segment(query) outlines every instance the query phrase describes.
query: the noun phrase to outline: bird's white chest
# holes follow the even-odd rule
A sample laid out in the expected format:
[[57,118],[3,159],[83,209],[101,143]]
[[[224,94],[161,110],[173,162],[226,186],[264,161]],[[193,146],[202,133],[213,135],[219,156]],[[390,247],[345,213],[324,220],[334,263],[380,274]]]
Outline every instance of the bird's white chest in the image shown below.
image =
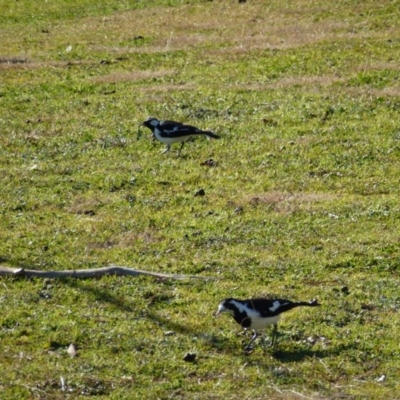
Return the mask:
[[258,315],[253,315],[255,314],[251,315],[251,329],[257,330],[261,330],[264,329],[267,325],[271,325],[276,324],[278,323],[280,319],[280,315],[278,315],[270,317],[261,317]]
[[[274,316],[268,317],[262,317],[259,312],[251,308],[250,308],[243,304],[238,302],[234,302],[235,305],[239,311],[239,312],[244,313],[251,319],[251,329],[258,330],[264,329],[268,325],[277,324],[280,319],[280,314]],[[275,304],[272,310],[270,307],[271,312],[275,311]]]

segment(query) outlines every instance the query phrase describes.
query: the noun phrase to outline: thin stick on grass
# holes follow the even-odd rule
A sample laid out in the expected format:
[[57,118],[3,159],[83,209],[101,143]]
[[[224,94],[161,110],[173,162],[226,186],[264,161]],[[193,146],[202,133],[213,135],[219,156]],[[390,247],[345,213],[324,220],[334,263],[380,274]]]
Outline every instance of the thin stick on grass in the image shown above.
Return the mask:
[[65,278],[69,277],[76,278],[96,278],[109,275],[124,276],[136,276],[143,275],[152,276],[158,278],[164,278],[181,280],[184,279],[216,279],[216,278],[193,275],[175,274],[171,274],[147,271],[134,269],[127,267],[112,265],[105,267],[92,269],[78,270],[50,271],[46,271],[20,268],[12,268],[0,266],[0,276],[26,277],[27,278]]

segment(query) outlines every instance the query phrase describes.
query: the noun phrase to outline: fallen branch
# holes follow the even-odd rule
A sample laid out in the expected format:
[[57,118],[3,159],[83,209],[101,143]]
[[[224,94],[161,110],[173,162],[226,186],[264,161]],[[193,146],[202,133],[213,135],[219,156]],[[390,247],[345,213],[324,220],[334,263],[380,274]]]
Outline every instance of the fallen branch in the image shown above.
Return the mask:
[[0,266],[0,276],[26,277],[27,278],[64,278],[68,277],[77,278],[95,278],[109,275],[124,276],[134,276],[145,275],[159,278],[180,279],[216,279],[214,278],[193,275],[171,274],[132,269],[133,268],[110,265],[111,266],[93,269],[79,270],[49,271],[47,271],[19,268],[12,268]]

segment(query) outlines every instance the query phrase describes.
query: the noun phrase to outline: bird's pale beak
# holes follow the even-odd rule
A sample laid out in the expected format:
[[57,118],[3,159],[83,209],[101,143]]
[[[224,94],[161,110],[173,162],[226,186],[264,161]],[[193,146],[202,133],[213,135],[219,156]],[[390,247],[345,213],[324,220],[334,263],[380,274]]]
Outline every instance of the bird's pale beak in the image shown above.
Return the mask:
[[226,309],[223,305],[219,305],[218,310],[214,313],[214,317],[216,317],[223,312],[227,310]]

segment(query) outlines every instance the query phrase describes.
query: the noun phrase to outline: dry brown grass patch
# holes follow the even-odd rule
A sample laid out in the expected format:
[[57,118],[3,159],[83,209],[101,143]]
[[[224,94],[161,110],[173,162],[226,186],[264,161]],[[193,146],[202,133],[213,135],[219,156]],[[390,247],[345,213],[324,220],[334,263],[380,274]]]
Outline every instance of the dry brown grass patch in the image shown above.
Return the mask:
[[383,89],[373,89],[370,91],[372,95],[373,95],[376,97],[400,97],[400,87],[396,86],[398,87],[387,87]]
[[[222,1],[220,2],[207,2],[195,5],[183,5],[179,7],[152,7],[114,14],[105,18],[86,18],[80,23],[71,27],[71,33],[77,42],[85,41],[90,36],[89,49],[111,52],[135,53],[140,52],[149,53],[203,48],[203,52],[226,51],[233,54],[261,49],[287,49],[312,44],[320,41],[358,39],[369,37],[380,39],[390,36],[395,37],[399,29],[388,27],[387,31],[371,31],[360,26],[357,30],[349,19],[334,20],[327,17],[317,20],[310,11],[309,1],[302,1],[291,4],[289,8],[276,9],[262,1],[249,2],[242,6],[232,1]],[[315,12],[328,15],[328,5],[321,5],[315,8]],[[142,36],[146,41],[143,45],[134,40],[138,36]],[[120,42],[122,46],[115,46],[116,41]],[[97,40],[92,37],[95,31]],[[220,45],[222,49],[215,49]]]
[[256,195],[249,195],[244,198],[244,202],[253,206],[258,206],[263,204],[268,206],[276,212],[286,214],[313,203],[331,201],[337,199],[337,195],[326,193],[292,193],[276,191],[269,192]]
[[249,84],[232,84],[231,86],[238,89],[242,89],[254,91],[262,91],[272,89],[282,89],[295,86],[301,86],[309,88],[325,86],[329,86],[335,83],[342,82],[344,81],[344,79],[334,75],[324,75],[320,76],[291,76],[282,78],[275,81],[271,83],[259,84],[261,83]]
[[77,198],[72,205],[68,208],[68,212],[75,214],[81,215],[92,216],[96,214],[96,210],[102,203],[99,199],[94,197],[95,198]]
[[92,79],[97,83],[112,83],[142,80],[174,75],[175,71],[171,70],[159,70],[157,71],[144,71],[122,72],[118,72],[103,76],[99,76]]
[[279,89],[293,86],[297,85],[302,86],[328,86],[338,82],[343,81],[343,79],[337,76],[333,75],[325,75],[321,76],[291,76],[283,78],[278,80],[272,84],[268,85],[269,88],[275,88]]
[[27,64],[31,61],[23,57],[13,56],[2,56],[4,57],[0,57],[0,69],[8,69],[22,66]]
[[168,84],[164,84],[150,85],[143,88],[138,89],[146,92],[155,93],[162,92],[167,93],[175,91],[193,90],[197,86],[193,83],[171,84],[169,82]]
[[136,246],[138,242],[139,242],[145,245],[149,245],[149,244],[161,242],[163,238],[157,230],[152,228],[148,228],[141,232],[130,231],[128,232],[122,233],[116,241],[118,246],[122,248],[131,248]]
[[247,200],[251,202],[275,204],[283,201],[290,202],[306,203],[333,200],[337,198],[337,195],[324,193],[292,193],[276,191],[272,191],[264,194],[247,196]]
[[46,61],[28,60],[28,59],[22,62],[8,62],[10,63],[0,61],[0,70],[27,70],[43,68],[67,68],[72,66],[83,65],[90,65],[98,63],[93,61],[88,60],[72,61]]
[[396,86],[387,87],[382,89],[371,88],[364,86],[357,87],[347,87],[342,89],[348,94],[355,97],[359,97],[361,99],[367,99],[381,97],[400,97],[400,87]]
[[354,72],[380,71],[385,70],[392,70],[396,71],[400,70],[400,62],[396,61],[392,60],[394,61],[386,62],[376,62],[358,65]]

